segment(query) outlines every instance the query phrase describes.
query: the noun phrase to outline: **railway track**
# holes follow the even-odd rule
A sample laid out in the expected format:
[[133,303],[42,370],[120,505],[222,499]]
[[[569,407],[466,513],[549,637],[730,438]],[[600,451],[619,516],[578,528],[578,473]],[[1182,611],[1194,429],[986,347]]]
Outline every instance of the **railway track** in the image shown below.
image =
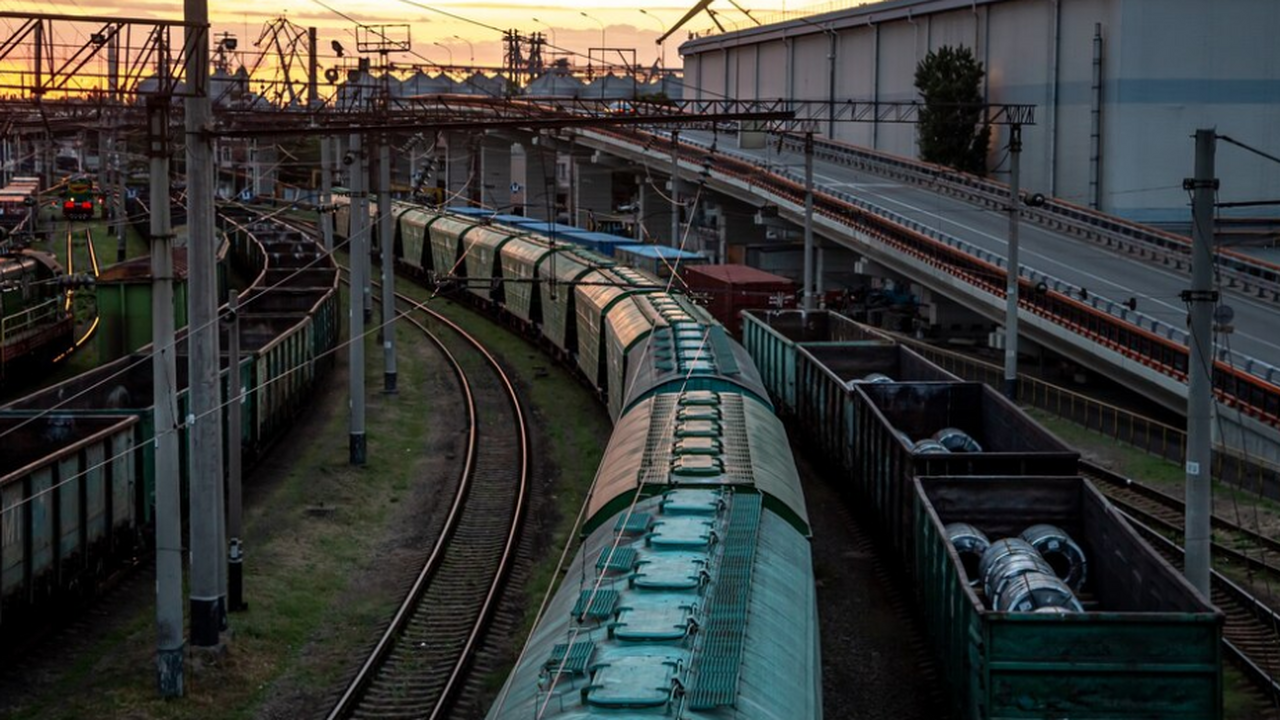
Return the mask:
[[[1264,718],[1280,720],[1280,615],[1247,590],[1214,569],[1211,575],[1211,601],[1224,613],[1223,646],[1225,657],[1242,672],[1261,697]],[[1183,568],[1183,550],[1166,536],[1182,532],[1185,507],[1183,501],[1089,463],[1081,462],[1083,474],[1096,482],[1098,486],[1130,519],[1138,531],[1175,567]],[[1215,540],[1212,551],[1214,557],[1254,572],[1280,578],[1280,567],[1272,563],[1280,559],[1280,542],[1214,515],[1215,535],[1230,538],[1233,543],[1251,543],[1257,547],[1256,556],[1242,552]]]
[[400,317],[426,334],[441,349],[464,388],[470,421],[469,440],[464,475],[440,536],[404,600],[385,632],[328,715],[331,720],[342,718],[444,718],[469,681],[468,670],[515,560],[520,523],[529,490],[529,447],[525,420],[512,383],[495,359],[462,328],[403,294],[396,299],[410,308]]

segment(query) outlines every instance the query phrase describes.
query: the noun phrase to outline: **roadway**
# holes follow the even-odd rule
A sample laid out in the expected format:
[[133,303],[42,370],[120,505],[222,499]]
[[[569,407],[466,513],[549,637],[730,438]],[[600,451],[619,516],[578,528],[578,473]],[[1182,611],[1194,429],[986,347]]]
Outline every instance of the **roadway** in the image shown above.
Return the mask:
[[[1188,276],[1034,224],[1023,222],[1020,233],[1020,266],[1035,270],[1121,303],[1136,297],[1138,312],[1180,328],[1185,328],[1186,310],[1178,294],[1189,286]],[[815,188],[847,193],[986,250],[1005,256],[1007,251],[1008,213],[986,209],[915,185],[905,184],[815,157]],[[1280,365],[1280,335],[1274,331],[1277,305],[1226,289],[1223,296],[1235,312],[1234,331],[1229,338],[1231,351],[1274,365]],[[777,143],[766,143],[765,149],[738,149],[733,138],[720,137],[717,147],[739,156],[745,156],[796,176],[803,173],[804,155],[786,150],[778,152]],[[704,144],[712,142],[711,133],[683,131],[680,137]]]

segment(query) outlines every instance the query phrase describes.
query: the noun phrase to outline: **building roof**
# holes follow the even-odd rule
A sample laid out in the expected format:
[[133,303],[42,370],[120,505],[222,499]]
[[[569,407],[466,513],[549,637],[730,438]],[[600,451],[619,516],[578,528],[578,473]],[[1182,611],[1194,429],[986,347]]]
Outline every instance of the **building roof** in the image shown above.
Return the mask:
[[724,264],[720,265],[707,265],[693,266],[687,269],[687,273],[696,274],[722,281],[727,284],[738,285],[765,284],[793,284],[793,281],[788,278],[763,271],[749,266],[738,264]]

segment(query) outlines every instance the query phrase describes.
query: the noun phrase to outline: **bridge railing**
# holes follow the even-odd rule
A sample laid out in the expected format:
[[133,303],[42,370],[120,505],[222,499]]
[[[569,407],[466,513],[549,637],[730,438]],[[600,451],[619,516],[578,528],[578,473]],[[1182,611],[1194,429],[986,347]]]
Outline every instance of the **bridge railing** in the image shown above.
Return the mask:
[[[1041,225],[1152,260],[1181,271],[1190,270],[1191,242],[1186,237],[1119,218],[1057,198],[1047,198],[1043,207],[1023,207],[1024,218]],[[1008,206],[1009,189],[1006,184],[925,162],[859,147],[827,139],[814,139],[818,158],[934,189],[986,207],[1003,208]],[[1280,299],[1280,266],[1228,249],[1217,251],[1217,267],[1230,287],[1272,299]],[[788,135],[784,140],[784,146],[795,151],[802,149],[801,140]]]
[[[1131,312],[1120,303],[1094,295],[1082,300],[1065,284],[1039,272],[1022,270],[1020,307],[1097,344],[1185,383],[1189,361],[1185,331]],[[999,298],[1005,297],[1005,272],[1003,258],[844,193],[819,191],[815,193],[815,215],[855,230],[870,239]],[[1215,393],[1219,401],[1274,427],[1280,427],[1280,370],[1258,360],[1227,355],[1215,361],[1213,377]],[[771,194],[799,207],[803,204],[804,186],[794,173],[727,150],[701,156],[707,145],[682,148],[682,160],[733,179],[765,194]],[[615,131],[594,130],[590,133],[650,148],[658,138],[651,134],[630,135]]]

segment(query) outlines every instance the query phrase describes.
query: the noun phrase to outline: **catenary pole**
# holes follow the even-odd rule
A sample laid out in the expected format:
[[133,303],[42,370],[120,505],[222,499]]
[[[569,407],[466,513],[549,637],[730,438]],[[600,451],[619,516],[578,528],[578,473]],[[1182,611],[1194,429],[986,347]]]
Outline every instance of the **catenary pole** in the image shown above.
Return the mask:
[[184,0],[187,40],[186,81],[189,93],[185,100],[185,130],[187,185],[188,287],[190,410],[188,419],[191,644],[196,647],[216,647],[220,642],[220,631],[226,627],[226,557],[222,447],[219,337],[211,139],[207,128],[212,114],[206,90],[209,67],[207,0]]
[[184,691],[184,630],[181,496],[177,420],[177,374],[174,338],[172,234],[170,223],[168,120],[169,98],[161,96],[147,99],[148,135],[152,294],[152,330],[154,353],[152,359],[154,398],[156,558],[157,682],[161,697],[180,697]]
[[1191,289],[1181,295],[1189,307],[1190,329],[1187,445],[1185,475],[1185,573],[1188,581],[1206,597],[1210,594],[1211,488],[1211,463],[1212,403],[1211,366],[1213,359],[1212,313],[1219,296],[1213,289],[1213,227],[1214,197],[1217,186],[1215,171],[1215,131],[1211,129],[1196,130],[1194,177],[1184,184],[1193,192],[1192,261]]
[[1010,156],[1011,168],[1008,239],[1006,274],[1005,356],[1003,378],[1003,393],[1011,400],[1017,400],[1018,370],[1018,327],[1019,261],[1019,238],[1021,205],[1020,192],[1020,156],[1022,148],[1021,127],[1013,124],[1010,128]]
[[350,406],[349,441],[349,464],[360,466],[366,465],[365,409],[365,371],[364,333],[365,323],[363,294],[364,280],[363,275],[367,266],[367,231],[368,223],[367,200],[364,187],[367,176],[362,172],[364,165],[360,158],[363,152],[362,139],[357,133],[350,137],[349,147],[352,158],[351,180],[351,221],[349,233],[349,329],[349,384]]
[[230,437],[227,446],[227,480],[228,592],[227,601],[228,611],[236,612],[248,609],[243,599],[243,574],[244,566],[242,506],[242,466],[241,447],[242,407],[244,387],[241,379],[240,366],[240,332],[238,292],[233,290],[229,293],[227,318],[229,371],[228,384],[228,399],[226,407],[226,423]]
[[814,150],[813,131],[805,132],[804,147],[804,166],[805,188],[803,238],[803,278],[802,299],[803,309],[807,311],[815,310],[814,246],[813,223],[814,197]]
[[386,134],[380,134],[378,139],[379,145],[378,180],[378,218],[382,279],[382,316],[384,359],[384,392],[389,394],[397,391],[397,378],[395,328],[396,309],[395,305],[394,244],[390,191],[391,163],[390,148]]

